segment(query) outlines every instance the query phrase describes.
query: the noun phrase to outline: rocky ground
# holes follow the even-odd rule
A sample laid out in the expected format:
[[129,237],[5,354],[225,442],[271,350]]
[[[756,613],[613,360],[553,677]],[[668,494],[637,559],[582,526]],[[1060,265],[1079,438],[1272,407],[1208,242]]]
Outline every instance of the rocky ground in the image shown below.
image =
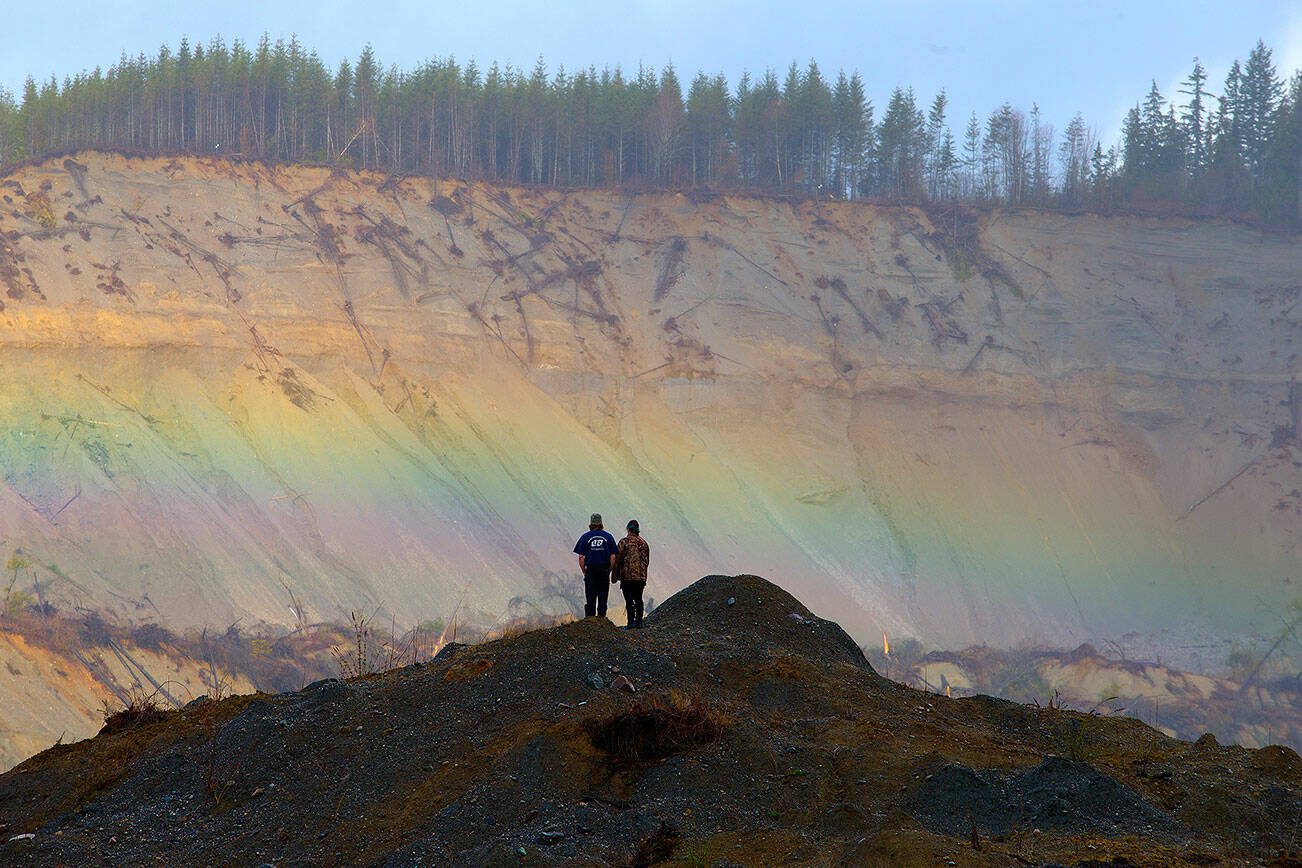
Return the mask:
[[354,681],[322,680],[299,692],[201,701],[160,719],[43,752],[0,778],[0,859],[19,864],[339,864],[904,865],[1301,864],[1298,818],[1302,815],[1302,761],[1286,747],[1255,750],[1171,739],[1139,722],[1022,705],[982,696],[951,700],[878,677],[852,639],[779,588],[754,576],[711,576],[665,601],[641,631],[621,631],[605,620],[586,620],[473,646],[450,646],[432,662]]

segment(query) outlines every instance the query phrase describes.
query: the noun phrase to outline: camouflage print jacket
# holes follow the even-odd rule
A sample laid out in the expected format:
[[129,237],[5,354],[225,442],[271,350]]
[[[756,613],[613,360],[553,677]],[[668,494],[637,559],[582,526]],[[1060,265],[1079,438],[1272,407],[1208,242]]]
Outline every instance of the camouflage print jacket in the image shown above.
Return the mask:
[[649,545],[640,537],[631,533],[619,541],[617,547],[617,577],[621,582],[636,583],[645,583],[647,579],[647,570],[649,563]]

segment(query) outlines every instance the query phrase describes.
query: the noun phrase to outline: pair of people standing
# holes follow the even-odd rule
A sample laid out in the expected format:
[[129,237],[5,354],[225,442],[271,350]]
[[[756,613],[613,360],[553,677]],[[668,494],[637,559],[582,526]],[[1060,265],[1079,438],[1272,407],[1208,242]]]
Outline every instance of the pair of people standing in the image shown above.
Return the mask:
[[601,514],[593,513],[590,518],[589,530],[580,537],[574,548],[585,583],[585,617],[605,617],[610,584],[619,582],[625,598],[628,627],[641,628],[643,619],[643,594],[646,584],[649,561],[649,545],[641,538],[638,520],[630,520],[626,526],[627,536],[618,542],[604,529]]

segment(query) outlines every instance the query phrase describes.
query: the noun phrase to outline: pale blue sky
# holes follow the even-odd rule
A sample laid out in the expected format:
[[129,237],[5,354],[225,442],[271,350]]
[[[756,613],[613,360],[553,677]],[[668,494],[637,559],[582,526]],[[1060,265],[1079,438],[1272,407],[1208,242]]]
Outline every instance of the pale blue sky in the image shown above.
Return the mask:
[[1217,89],[1232,59],[1245,57],[1258,37],[1266,40],[1283,72],[1302,67],[1302,0],[1244,0],[1240,2],[1119,0],[930,0],[795,2],[712,0],[569,2],[562,0],[467,3],[442,0],[349,2],[294,0],[177,2],[101,0],[97,2],[15,3],[4,12],[6,40],[0,59],[0,85],[18,93],[27,74],[41,79],[114,63],[122,51],[154,53],[164,41],[174,48],[182,34],[205,42],[216,34],[255,43],[264,30],[274,37],[295,34],[332,66],[370,41],[382,62],[408,68],[433,55],[531,66],[541,54],[551,68],[674,63],[684,81],[697,71],[724,72],[733,83],[744,68],[756,73],[815,58],[825,73],[858,68],[879,111],[895,84],[912,85],[923,103],[943,86],[951,97],[950,124],[958,136],[970,110],[985,114],[1005,100],[1027,109],[1036,101],[1058,130],[1078,110],[1108,139],[1115,134],[1126,108],[1141,98],[1153,78],[1169,97],[1196,55],[1202,58]]

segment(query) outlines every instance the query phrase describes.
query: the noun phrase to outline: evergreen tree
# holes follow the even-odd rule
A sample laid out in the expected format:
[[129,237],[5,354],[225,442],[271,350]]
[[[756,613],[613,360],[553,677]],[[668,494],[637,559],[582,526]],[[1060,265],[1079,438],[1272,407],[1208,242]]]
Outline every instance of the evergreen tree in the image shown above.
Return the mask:
[[726,79],[722,74],[710,77],[699,71],[692,84],[687,101],[687,123],[690,139],[690,175],[692,185],[713,184],[718,178],[723,165],[729,126],[729,97]]
[[948,99],[945,91],[941,90],[934,99],[928,112],[924,139],[926,186],[929,197],[935,199],[940,197],[946,171],[941,165],[941,152],[946,132],[945,121]]
[[1206,170],[1210,157],[1212,127],[1208,120],[1207,99],[1210,95],[1204,88],[1207,78],[1206,71],[1196,57],[1193,69],[1185,82],[1185,88],[1179,91],[1190,98],[1181,119],[1184,131],[1184,137],[1188,143],[1187,163],[1190,170],[1195,176],[1199,176]]
[[1088,183],[1090,200],[1095,207],[1109,208],[1115,204],[1114,190],[1118,156],[1115,148],[1110,148],[1105,154],[1101,145],[1096,143],[1091,156]]
[[1272,61],[1271,51],[1259,40],[1250,54],[1243,71],[1241,88],[1239,92],[1239,136],[1244,160],[1255,182],[1260,182],[1271,142],[1272,134],[1283,89]]
[[669,64],[662,72],[652,111],[647,117],[647,137],[649,145],[650,177],[659,184],[669,184],[674,182],[675,161],[679,153],[685,125],[681,88],[673,67]]
[[980,198],[984,192],[979,180],[981,145],[981,126],[977,115],[974,110],[970,115],[964,134],[963,163],[965,175],[965,183],[962,191],[962,195],[969,198]]
[[332,111],[328,117],[327,146],[331,159],[341,159],[351,146],[353,141],[353,127],[355,123],[353,93],[353,71],[350,63],[344,59],[335,73],[332,92]]
[[1006,103],[988,118],[982,145],[982,159],[987,195],[1009,204],[1019,205],[1024,203],[1028,192],[1029,160],[1029,145],[1026,116]]
[[912,90],[896,87],[893,91],[881,123],[877,129],[875,160],[876,193],[895,199],[916,198],[922,193],[923,165],[925,154],[925,117],[918,108]]
[[32,155],[41,153],[47,148],[44,109],[40,95],[33,77],[29,76],[25,80],[19,124],[23,141],[25,154]]
[[1097,150],[1100,160],[1102,155],[1082,115],[1077,113],[1065,129],[1063,139],[1059,147],[1059,159],[1061,178],[1061,193],[1064,204],[1071,206],[1082,205],[1089,190],[1091,171],[1091,162]]
[[1161,173],[1166,139],[1165,125],[1166,103],[1159,90],[1155,81],[1153,81],[1148,95],[1142,105],[1140,124],[1138,128],[1139,142],[1138,148],[1139,162],[1136,168],[1138,177],[1146,181],[1151,179]]
[[833,94],[815,62],[811,60],[800,80],[793,116],[797,126],[798,148],[796,156],[796,167],[800,186],[809,191],[825,191],[831,184],[835,126]]
[[1240,62],[1236,59],[1228,72],[1222,95],[1219,100],[1218,110],[1217,149],[1224,158],[1237,160],[1241,159],[1242,153],[1244,105],[1242,82],[1243,77]]
[[1243,119],[1242,66],[1236,59],[1228,72],[1222,94],[1218,100],[1214,139],[1209,168],[1202,185],[1202,200],[1211,211],[1232,212],[1241,209],[1252,183],[1243,158]]
[[1043,119],[1038,104],[1033,104],[1029,119],[1030,151],[1029,201],[1035,204],[1043,205],[1049,201],[1051,184],[1050,172],[1054,134],[1053,127]]
[[783,131],[785,110],[780,89],[773,71],[768,70],[763,78],[753,86],[747,75],[743,74],[738,85],[735,114],[735,140],[741,178],[745,183],[764,188],[775,188],[782,184],[780,153]]
[[862,81],[857,71],[848,78],[841,71],[833,95],[833,108],[835,123],[833,186],[838,196],[852,198],[860,195],[872,134],[872,106],[866,99]]
[[1279,104],[1272,127],[1273,133],[1262,164],[1263,190],[1261,209],[1268,219],[1297,229],[1302,227],[1302,71],[1295,73]]
[[955,197],[957,188],[956,175],[959,162],[955,141],[951,131],[946,127],[942,136],[941,144],[938,150],[934,166],[936,189],[933,196],[938,199],[949,199]]
[[0,86],[0,165],[15,161],[20,157],[19,140],[16,134],[18,114],[17,106],[11,93]]
[[360,163],[363,168],[373,168],[377,162],[378,136],[376,122],[379,70],[379,65],[372,48],[368,43],[364,48],[353,70],[352,91],[356,126],[349,135],[355,139],[360,150]]

